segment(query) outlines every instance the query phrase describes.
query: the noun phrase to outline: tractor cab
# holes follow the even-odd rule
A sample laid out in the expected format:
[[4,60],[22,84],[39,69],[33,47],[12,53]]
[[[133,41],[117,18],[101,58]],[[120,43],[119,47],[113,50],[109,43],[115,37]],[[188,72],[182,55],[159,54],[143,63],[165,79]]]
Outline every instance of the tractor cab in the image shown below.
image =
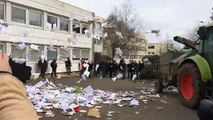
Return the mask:
[[207,60],[211,69],[213,75],[213,26],[209,26],[211,27],[200,27],[198,33],[198,34],[200,37],[201,42],[200,43],[200,47],[199,51],[202,56]]

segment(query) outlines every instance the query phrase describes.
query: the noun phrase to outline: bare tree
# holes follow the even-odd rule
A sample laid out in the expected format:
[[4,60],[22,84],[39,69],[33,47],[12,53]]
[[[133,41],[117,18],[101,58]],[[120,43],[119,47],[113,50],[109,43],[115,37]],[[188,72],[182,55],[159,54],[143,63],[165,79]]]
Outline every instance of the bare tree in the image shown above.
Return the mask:
[[190,40],[195,41],[199,39],[199,34],[198,36],[197,32],[199,28],[199,26],[198,26],[196,27],[195,27],[192,29],[188,31],[188,33],[187,38],[192,39]]
[[[129,0],[127,0],[119,7],[114,7],[114,8],[110,14],[107,19],[107,23],[111,26],[109,28],[105,29],[105,32],[109,33],[108,34],[107,40],[110,41],[110,45],[112,49],[112,57],[114,57],[115,53],[115,48],[119,48],[118,47],[123,51],[123,55],[127,55],[127,56],[135,49],[131,49],[129,45],[130,41],[131,38],[135,36],[136,32],[140,30],[141,26],[141,24],[133,7],[133,6]],[[119,32],[120,34],[120,35],[118,34]]]

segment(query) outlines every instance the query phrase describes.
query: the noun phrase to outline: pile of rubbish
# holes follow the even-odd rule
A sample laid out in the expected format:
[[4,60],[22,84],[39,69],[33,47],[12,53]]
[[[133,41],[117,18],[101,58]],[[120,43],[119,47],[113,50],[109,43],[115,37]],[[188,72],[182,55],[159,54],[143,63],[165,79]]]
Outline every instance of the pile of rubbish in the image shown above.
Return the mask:
[[[151,98],[157,98],[161,97],[157,94],[155,94],[153,89],[147,89],[145,88],[140,91],[137,93],[133,91],[119,92],[104,91],[102,90],[97,89],[95,90],[90,86],[83,88],[75,86],[73,87],[65,86],[61,84],[56,85],[47,79],[45,81],[41,81],[34,85],[26,85],[26,89],[28,97],[33,102],[35,109],[38,113],[45,113],[45,117],[53,117],[56,115],[50,110],[53,109],[60,109],[62,110],[62,114],[70,116],[75,114],[76,113],[80,112],[85,113],[88,111],[84,110],[81,110],[81,107],[87,107],[91,109],[91,111],[94,111],[94,109],[99,109],[101,108],[100,104],[117,105],[120,107],[128,106],[135,107],[139,106],[139,100],[142,100],[146,105],[148,97]],[[87,116],[93,116],[91,114],[89,111]],[[100,115],[96,115],[97,116],[92,117],[100,118]]]

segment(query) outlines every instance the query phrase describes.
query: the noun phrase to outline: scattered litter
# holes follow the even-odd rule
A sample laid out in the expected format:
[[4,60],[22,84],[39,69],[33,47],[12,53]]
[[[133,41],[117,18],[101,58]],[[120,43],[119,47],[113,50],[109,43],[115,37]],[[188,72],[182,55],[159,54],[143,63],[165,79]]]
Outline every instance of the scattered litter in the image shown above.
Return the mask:
[[63,115],[67,116],[71,116],[74,115],[74,112],[64,112]]
[[163,100],[159,101],[165,104],[171,104],[171,103]]
[[107,120],[112,120],[112,118],[107,118]]
[[140,112],[135,112],[136,115],[140,114]]
[[[107,104],[111,106],[115,105],[115,104],[119,106],[119,107],[130,106],[139,106],[139,103],[140,104],[138,100],[142,100],[146,105],[148,102],[148,100],[155,101],[155,99],[160,97],[160,95],[159,94],[155,94],[153,89],[141,88],[141,91],[139,92],[130,91],[120,92],[115,93],[115,92],[99,90],[100,89],[94,90],[91,85],[85,88],[84,88],[76,86],[65,86],[61,84],[55,84],[47,79],[46,80],[42,80],[37,83],[38,84],[32,85],[26,85],[26,89],[27,93],[29,99],[33,102],[35,110],[39,113],[45,113],[45,117],[53,117],[56,115],[51,111],[49,110],[54,109],[60,109],[63,111],[62,114],[67,116],[71,116],[77,113],[84,113],[88,112],[88,116],[99,118],[100,118],[100,115],[99,110],[104,106],[100,106],[100,104]],[[81,110],[81,107],[85,107],[89,108],[89,111],[85,110]],[[110,114],[114,114],[116,112],[109,111],[108,116],[110,116]],[[169,104],[169,102],[163,101],[161,101],[162,103]]]
[[138,106],[139,105],[139,101],[134,99],[130,102],[131,107],[132,106]]
[[81,113],[86,113],[88,111],[86,110],[80,110]]
[[54,117],[55,115],[52,111],[48,111],[45,113],[45,117]]
[[121,107],[125,106],[125,104],[118,104],[119,107]]
[[116,112],[114,111],[108,111],[109,114],[114,114]]
[[146,104],[147,104],[148,100],[141,100]]
[[108,113],[107,116],[109,117],[113,117],[111,116],[113,115]]
[[100,109],[104,106],[96,106],[96,108]]
[[154,98],[160,98],[160,95],[158,94],[154,95],[147,95],[147,97]]
[[95,106],[94,108],[90,108],[87,115],[90,117],[101,118],[100,114],[99,109],[98,110]]
[[108,111],[107,115],[108,117],[112,117],[113,115],[114,113],[115,115],[115,111]]
[[161,110],[163,110],[163,107],[156,107],[156,109]]

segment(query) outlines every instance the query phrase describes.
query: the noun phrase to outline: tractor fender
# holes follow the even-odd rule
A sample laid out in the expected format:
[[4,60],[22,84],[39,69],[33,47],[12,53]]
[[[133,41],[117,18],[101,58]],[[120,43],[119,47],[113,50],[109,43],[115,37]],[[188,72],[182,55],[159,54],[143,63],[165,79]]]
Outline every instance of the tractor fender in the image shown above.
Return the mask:
[[204,58],[201,56],[197,54],[197,55],[189,57],[188,57],[179,63],[179,68],[185,63],[191,62],[196,64],[200,72],[201,76],[203,82],[207,82],[207,81],[212,79],[212,76],[210,67],[208,63],[205,58]]

